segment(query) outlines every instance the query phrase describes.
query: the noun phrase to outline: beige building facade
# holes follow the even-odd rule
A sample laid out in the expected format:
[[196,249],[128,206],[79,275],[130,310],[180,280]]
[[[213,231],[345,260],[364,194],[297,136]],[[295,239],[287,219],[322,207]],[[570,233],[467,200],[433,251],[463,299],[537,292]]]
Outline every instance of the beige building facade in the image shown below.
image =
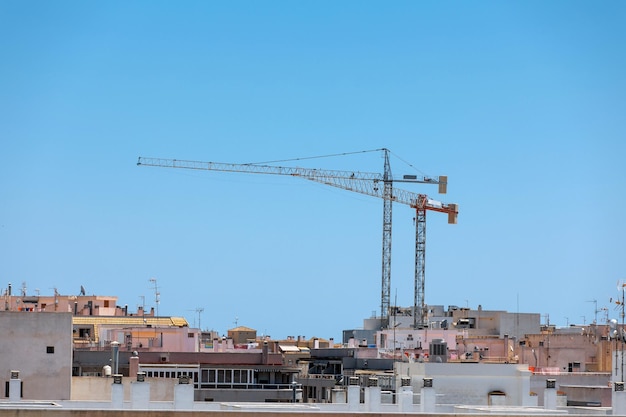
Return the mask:
[[29,313],[14,311],[0,311],[0,328],[2,332],[0,339],[0,375],[5,384],[9,381],[11,370],[19,371],[19,378],[22,382],[21,398],[35,400],[63,400],[71,398],[72,353],[72,315],[68,313],[51,314]]

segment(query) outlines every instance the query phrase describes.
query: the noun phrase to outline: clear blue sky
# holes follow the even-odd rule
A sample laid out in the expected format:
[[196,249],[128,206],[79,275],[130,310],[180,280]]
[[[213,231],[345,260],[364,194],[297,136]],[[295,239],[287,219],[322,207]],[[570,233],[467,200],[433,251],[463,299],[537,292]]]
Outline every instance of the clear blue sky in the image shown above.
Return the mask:
[[[626,280],[624,208],[626,204],[626,4],[622,1],[483,1],[477,2],[383,1],[105,1],[5,1],[0,1],[0,283],[43,293],[77,294],[82,284],[89,294],[118,295],[120,304],[155,306],[150,278],[156,277],[161,295],[160,314],[184,316],[197,325],[199,307],[202,327],[225,333],[236,322],[277,338],[295,335],[340,339],[342,329],[355,328],[380,308],[382,201],[290,178],[136,167],[137,156],[245,163],[324,155],[389,147],[394,174],[419,173],[449,176],[449,194],[439,197],[432,186],[397,186],[460,204],[459,225],[447,225],[445,215],[429,213],[427,234],[426,303],[538,313],[558,325],[593,321],[595,304],[617,319],[619,315],[608,299],[618,297],[616,282]],[[397,204],[393,214],[392,296],[401,306],[413,304],[414,234],[413,211]],[[361,155],[299,161],[300,166],[382,172],[383,163],[378,152]]]

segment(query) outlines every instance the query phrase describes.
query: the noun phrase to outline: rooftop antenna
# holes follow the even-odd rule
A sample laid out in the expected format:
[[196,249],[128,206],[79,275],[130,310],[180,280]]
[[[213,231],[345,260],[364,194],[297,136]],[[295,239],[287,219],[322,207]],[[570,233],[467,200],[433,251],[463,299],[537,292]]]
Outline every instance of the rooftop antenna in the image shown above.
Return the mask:
[[204,308],[197,307],[195,311],[197,312],[198,316],[198,328],[201,332],[201,314],[204,310]]
[[158,290],[157,282],[156,278],[150,278],[149,281],[154,284],[155,302],[155,307],[156,317],[159,317],[159,313],[158,308],[159,310],[160,297],[160,293]]
[[81,285],[80,288],[80,296],[85,296],[86,294],[86,293],[85,289],[83,285]]
[[54,311],[57,311],[58,307],[59,300],[58,299],[59,295],[60,295],[58,291],[57,287],[55,287],[53,288],[54,292]]
[[594,303],[594,319],[593,324],[597,324],[597,313],[602,310],[598,310],[597,304],[597,300],[595,299],[591,300],[586,301]]
[[141,298],[142,301],[141,305],[142,313],[142,317],[144,317],[144,322],[146,321],[145,316],[145,297],[146,296],[142,295],[138,297]]
[[[195,311],[196,314],[197,312],[198,318],[198,326],[197,328],[201,330],[201,314],[204,310],[204,308],[198,307],[193,310],[187,310],[190,311]],[[194,319],[193,325],[195,328],[196,323],[195,322],[195,316]]]
[[609,323],[609,315],[608,310],[610,310],[606,307],[603,307],[599,310],[602,311],[603,311],[605,316],[605,323]]
[[237,326],[238,328],[238,318],[236,315],[234,323],[236,328]]
[[398,325],[397,320],[397,290],[396,288],[394,297],[393,316],[393,350],[394,372],[394,378],[396,373],[396,368],[395,364],[396,360],[396,329]]
[[620,282],[618,280],[618,284],[617,288],[619,292],[621,289],[621,299],[617,303],[621,309],[620,313],[621,321],[620,337],[621,343],[621,382],[625,381],[624,380],[624,321],[625,317],[624,302],[624,298],[626,283]]

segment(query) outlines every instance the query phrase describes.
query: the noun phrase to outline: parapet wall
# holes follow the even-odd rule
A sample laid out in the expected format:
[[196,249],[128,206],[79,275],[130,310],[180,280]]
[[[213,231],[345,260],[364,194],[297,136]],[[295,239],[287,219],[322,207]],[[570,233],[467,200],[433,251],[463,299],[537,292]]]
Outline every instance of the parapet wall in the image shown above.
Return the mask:
[[[4,409],[0,406],[0,416],[3,417],[172,417],[176,416],[187,417],[250,417],[261,414],[264,417],[278,417],[301,416],[303,411],[299,410],[291,412],[287,411],[264,411],[260,412],[251,410],[249,411],[182,411],[164,410],[162,411],[150,410],[70,410],[61,408],[57,409]],[[316,411],[312,413],[319,417],[358,417],[364,414],[361,412],[324,412]],[[369,414],[375,417],[415,417],[416,413],[379,413]],[[488,413],[484,414],[476,413],[472,413],[472,417],[480,417],[483,415],[486,417],[510,417],[510,414],[504,414]],[[451,414],[441,414],[437,413],[427,414],[420,413],[419,417],[449,417]],[[542,417],[549,417],[551,414],[541,413]],[[562,416],[562,412],[558,415]]]

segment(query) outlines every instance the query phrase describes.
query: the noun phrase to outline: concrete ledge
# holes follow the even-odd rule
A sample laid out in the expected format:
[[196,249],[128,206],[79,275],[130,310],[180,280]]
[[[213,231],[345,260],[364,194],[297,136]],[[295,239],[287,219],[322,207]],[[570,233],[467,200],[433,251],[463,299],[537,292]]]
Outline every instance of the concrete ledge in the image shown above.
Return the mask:
[[562,410],[546,409],[542,407],[527,407],[505,406],[456,406],[455,411],[460,414],[487,415],[503,415],[508,416],[512,415],[535,416],[557,416],[569,414],[567,410]]
[[225,410],[240,410],[249,412],[252,411],[258,411],[265,412],[263,411],[303,412],[320,411],[319,407],[306,404],[290,404],[268,403],[220,403],[220,409]]
[[46,401],[27,401],[29,400],[23,401],[16,402],[12,402],[0,401],[0,409],[21,408],[46,408],[62,407],[58,403]]
[[[318,417],[359,417],[365,414],[374,417],[418,417],[484,416],[494,417],[523,416],[560,417],[572,410],[561,409],[557,410],[547,410],[543,408],[523,407],[455,406],[453,410],[439,411],[428,413],[382,411],[371,413],[326,410],[321,411],[325,408],[303,404],[275,403],[224,403],[219,405],[227,409],[182,410],[162,409],[153,409],[149,410],[74,408],[65,407],[52,402],[26,402],[18,404],[9,404],[5,402],[0,409],[0,417],[173,417],[177,416],[188,417],[252,417],[259,414],[265,417],[285,417],[305,413],[312,413]],[[600,415],[603,410],[608,416],[612,410],[595,408],[588,413],[578,407],[574,413],[579,416],[588,415]]]

